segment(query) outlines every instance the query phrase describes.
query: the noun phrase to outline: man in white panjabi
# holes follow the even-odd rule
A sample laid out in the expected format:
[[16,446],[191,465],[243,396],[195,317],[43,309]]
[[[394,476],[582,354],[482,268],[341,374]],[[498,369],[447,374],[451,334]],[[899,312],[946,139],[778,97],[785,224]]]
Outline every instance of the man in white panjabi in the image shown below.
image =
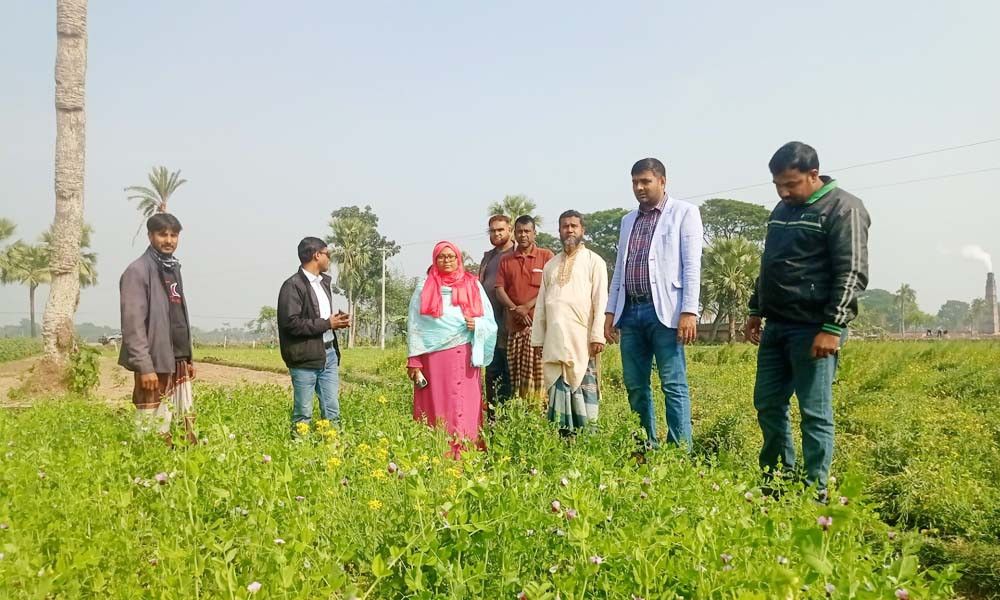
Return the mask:
[[565,433],[572,433],[597,420],[599,396],[597,363],[606,342],[603,325],[603,314],[608,298],[608,281],[606,263],[600,256],[585,247],[582,240],[585,232],[584,219],[578,211],[569,210],[559,216],[559,231],[563,250],[545,265],[532,328],[531,345],[542,348],[543,377],[548,400],[547,415]]

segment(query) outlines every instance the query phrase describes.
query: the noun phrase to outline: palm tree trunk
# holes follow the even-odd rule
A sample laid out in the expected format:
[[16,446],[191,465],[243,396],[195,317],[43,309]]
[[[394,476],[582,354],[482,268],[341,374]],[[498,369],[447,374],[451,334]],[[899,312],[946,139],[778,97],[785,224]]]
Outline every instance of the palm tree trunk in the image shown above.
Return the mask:
[[38,285],[33,283],[29,285],[29,301],[30,333],[30,337],[33,338],[37,337],[35,304],[35,293]]
[[356,328],[357,316],[355,312],[353,287],[348,289],[348,302],[349,306],[348,311],[351,316],[348,334],[349,338],[348,343],[348,348],[354,348],[355,344]]
[[735,342],[736,334],[736,320],[735,311],[730,311],[728,318],[728,342],[731,344]]
[[80,245],[82,232],[85,159],[85,80],[87,57],[87,0],[57,0],[57,48],[55,70],[55,96],[57,133],[55,155],[55,215],[52,232],[51,251],[51,286],[42,327],[45,358],[52,366],[65,364],[73,343],[75,310],[80,287],[79,276]]

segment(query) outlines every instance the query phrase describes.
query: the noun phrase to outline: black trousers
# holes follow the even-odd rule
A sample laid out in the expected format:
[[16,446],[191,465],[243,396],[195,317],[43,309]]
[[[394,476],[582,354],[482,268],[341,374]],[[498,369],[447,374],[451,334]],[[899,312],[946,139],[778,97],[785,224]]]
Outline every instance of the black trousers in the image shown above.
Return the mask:
[[487,408],[488,417],[493,420],[496,406],[505,402],[511,395],[511,385],[506,348],[495,348],[493,361],[485,368],[485,381]]

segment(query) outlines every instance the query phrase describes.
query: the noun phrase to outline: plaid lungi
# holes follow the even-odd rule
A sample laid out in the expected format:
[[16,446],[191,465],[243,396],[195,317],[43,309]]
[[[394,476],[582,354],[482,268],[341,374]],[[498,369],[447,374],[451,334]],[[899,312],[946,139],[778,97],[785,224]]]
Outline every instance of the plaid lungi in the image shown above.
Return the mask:
[[154,429],[162,434],[168,431],[174,415],[184,418],[186,426],[188,420],[194,417],[191,364],[188,360],[176,361],[174,373],[157,373],[159,382],[156,390],[144,390],[141,385],[140,374],[134,373],[135,381],[132,400],[139,412],[137,422],[140,430]]
[[544,388],[542,362],[542,348],[531,347],[531,327],[509,335],[507,349],[508,362],[512,392],[522,398],[542,400]]
[[567,431],[575,431],[595,422],[598,417],[599,389],[597,375],[597,357],[591,357],[579,388],[572,390],[563,376],[559,377],[548,390],[548,408],[547,417],[558,425],[560,429]]

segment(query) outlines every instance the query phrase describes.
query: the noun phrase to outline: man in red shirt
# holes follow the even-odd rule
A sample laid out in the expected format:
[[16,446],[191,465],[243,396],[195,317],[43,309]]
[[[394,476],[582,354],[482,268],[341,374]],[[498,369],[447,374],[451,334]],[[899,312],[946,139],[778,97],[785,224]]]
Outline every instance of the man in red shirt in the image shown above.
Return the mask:
[[542,348],[531,347],[531,329],[535,305],[542,279],[543,266],[554,256],[552,251],[537,246],[535,240],[536,235],[535,222],[531,216],[523,215],[515,221],[514,234],[517,246],[513,252],[506,255],[501,260],[496,279],[496,297],[507,310],[505,315],[508,334],[507,349],[511,386],[514,393],[525,398],[537,400],[541,403],[543,390]]

